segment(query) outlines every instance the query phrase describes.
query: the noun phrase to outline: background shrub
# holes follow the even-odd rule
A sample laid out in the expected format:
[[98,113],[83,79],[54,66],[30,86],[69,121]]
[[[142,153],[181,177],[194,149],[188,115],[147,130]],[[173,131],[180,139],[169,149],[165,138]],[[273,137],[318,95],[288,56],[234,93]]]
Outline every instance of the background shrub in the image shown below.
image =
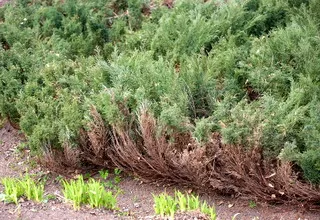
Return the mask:
[[[171,9],[157,2],[140,0],[81,1],[67,0],[62,3],[58,1],[16,1],[0,9],[0,115],[20,124],[33,150],[39,151],[53,147],[60,148],[65,143],[78,147],[79,131],[92,119],[89,112],[92,105],[96,107],[106,125],[138,123],[137,113],[146,106],[167,132],[190,131],[198,142],[205,143],[212,132],[220,132],[225,143],[240,144],[246,148],[262,147],[267,158],[275,158],[280,155],[283,160],[293,161],[303,169],[306,178],[315,183],[319,182],[319,109],[319,65],[320,61],[319,14],[317,1],[261,0],[235,1],[207,1],[203,3],[187,0],[177,0]],[[140,133],[134,130],[130,133]]]

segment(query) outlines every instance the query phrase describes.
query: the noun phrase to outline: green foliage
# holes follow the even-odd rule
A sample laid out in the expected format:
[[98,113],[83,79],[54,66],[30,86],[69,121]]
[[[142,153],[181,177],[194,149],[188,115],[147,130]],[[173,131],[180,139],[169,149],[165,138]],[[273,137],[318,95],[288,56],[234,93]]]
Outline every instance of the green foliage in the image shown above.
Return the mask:
[[114,171],[115,177],[114,178],[114,182],[116,185],[120,183],[121,179],[120,174],[121,174],[121,170],[119,168],[115,168]]
[[116,209],[116,195],[113,195],[113,191],[106,191],[103,184],[99,181],[92,179],[88,179],[90,180],[86,183],[81,175],[75,180],[68,181],[62,180],[63,189],[63,193],[66,201],[71,201],[75,210],[78,210],[82,204],[89,204],[93,208],[99,208],[103,207],[109,209]]
[[174,219],[174,216],[177,211],[186,212],[194,210],[198,210],[209,217],[211,220],[215,220],[216,219],[216,215],[215,208],[213,207],[208,206],[206,202],[200,202],[199,197],[194,195],[185,195],[179,191],[177,191],[176,190],[174,198],[169,195],[165,193],[160,194],[157,196],[153,195],[155,206],[154,204],[155,213],[161,216],[162,217],[168,216],[172,219]]
[[100,177],[104,180],[106,181],[102,182],[102,184],[108,188],[116,190],[119,192],[120,189],[119,189],[118,185],[121,181],[121,175],[120,177],[121,170],[117,168],[114,169],[114,174],[112,179],[107,180],[108,176],[110,176],[108,171],[107,170],[103,171],[104,170],[99,171]]
[[198,196],[192,195],[191,196],[187,195],[187,209],[190,210],[195,210],[199,209],[200,205],[199,197]]
[[32,200],[36,202],[42,202],[44,198],[44,183],[42,182],[36,182],[31,178],[29,174],[27,174],[22,178],[14,178],[6,177],[1,179],[1,183],[2,183],[4,187],[5,201],[9,202],[13,202],[18,205],[19,199],[21,196],[25,196],[28,200]]
[[67,201],[71,201],[75,210],[80,209],[80,205],[83,204],[85,204],[88,199],[88,195],[86,195],[87,187],[87,185],[85,184],[82,176],[81,176],[76,180],[71,180],[70,182],[66,181],[62,181],[63,189],[63,194],[65,198]]
[[174,215],[177,209],[177,203],[174,198],[164,193],[161,194],[157,196],[153,195],[154,199],[154,205],[155,213],[161,216],[161,217],[170,216],[171,219],[175,218],[174,217]]
[[255,208],[257,205],[255,201],[250,200],[249,203],[249,207],[251,208]]
[[208,203],[204,202],[201,204],[200,211],[203,213],[208,216],[210,220],[215,220],[217,218],[217,214],[216,213],[215,208],[208,205],[206,204]]
[[177,201],[177,204],[182,212],[183,212],[187,211],[188,205],[187,197],[185,197],[185,195],[179,191],[176,191],[175,193],[175,197]]
[[[198,142],[205,143],[211,132],[221,132],[224,143],[241,144],[245,147],[260,146],[267,157],[276,158],[280,153],[283,160],[293,161],[301,167],[307,179],[315,183],[319,183],[319,141],[320,137],[319,116],[319,93],[320,45],[319,30],[320,26],[319,5],[316,0],[284,0],[206,1],[177,0],[171,10],[157,2],[145,0],[108,0],[83,1],[67,0],[63,1],[17,1],[0,9],[0,115],[18,123],[26,136],[33,152],[62,147],[66,144],[76,148],[79,144],[79,133],[91,120],[90,109],[93,105],[101,115],[106,126],[119,125],[135,125],[140,120],[136,113],[146,106],[167,133],[186,131],[191,132]],[[129,133],[134,137],[139,136],[141,131],[134,129]],[[144,13],[150,9],[151,14]]]
[[115,209],[116,207],[116,198],[111,191],[109,191],[107,192],[104,188],[103,184],[102,184],[98,181],[93,180],[95,179],[90,179],[87,184],[88,200],[88,204],[93,208],[99,208],[104,207],[108,209]]
[[198,142],[201,143],[205,142],[209,139],[208,138],[213,131],[218,129],[220,127],[212,121],[212,118],[208,117],[210,118],[204,118],[197,120],[196,119],[196,124],[193,133],[193,135]]
[[109,174],[108,170],[100,170],[99,173],[101,178],[103,178],[105,180],[108,178]]
[[320,182],[319,171],[320,173],[320,153],[318,149],[311,149],[303,152],[298,158],[297,162],[302,168],[304,172],[305,177],[313,183],[315,183],[319,184]]
[[21,181],[20,182],[21,185],[23,190],[24,190],[24,194],[28,200],[33,200],[37,202],[41,202],[43,200],[44,190],[44,184],[38,183],[37,183],[27,174],[23,180]]
[[[16,105],[16,101],[21,90],[24,90],[27,82],[33,84],[42,82],[41,78],[37,78],[39,73],[48,65],[54,62],[64,61],[68,62],[69,59],[75,59],[79,56],[87,57],[99,53],[106,58],[112,49],[109,43],[109,36],[110,22],[113,21],[112,14],[112,10],[108,7],[109,1],[93,1],[89,3],[86,1],[80,1],[68,0],[63,3],[58,2],[47,4],[42,1],[34,1],[26,7],[25,1],[18,1],[14,4],[7,4],[1,12],[4,21],[0,26],[0,41],[1,45],[0,66],[0,114],[8,117],[15,122],[19,122],[20,114]],[[53,82],[48,82],[40,86],[44,87]]]
[[[83,59],[83,63],[68,60],[64,61],[57,61],[47,64],[33,79],[28,81],[25,86],[25,92],[21,94],[16,104],[22,116],[20,120],[20,125],[22,129],[28,136],[30,147],[34,150],[41,150],[41,148],[53,147],[57,147],[66,142],[73,143],[77,139],[79,130],[83,126],[85,113],[87,113],[89,102],[85,105],[82,104],[86,102],[86,96],[95,91],[91,87],[95,87],[97,82],[102,78],[102,71],[93,58],[91,59]],[[96,90],[101,89],[96,87]]]
[[286,143],[279,156],[280,156],[281,159],[286,160],[293,161],[300,165],[304,173],[304,175],[307,179],[313,183],[319,184],[320,182],[319,174],[320,170],[320,165],[319,161],[320,157],[319,150],[316,148],[311,149],[313,148],[307,150],[302,153],[299,150],[296,144],[297,143]]
[[17,180],[17,179],[6,177],[1,179],[1,182],[4,187],[5,201],[12,202],[13,202],[16,204],[18,204],[18,200],[24,193],[23,189],[21,185]]

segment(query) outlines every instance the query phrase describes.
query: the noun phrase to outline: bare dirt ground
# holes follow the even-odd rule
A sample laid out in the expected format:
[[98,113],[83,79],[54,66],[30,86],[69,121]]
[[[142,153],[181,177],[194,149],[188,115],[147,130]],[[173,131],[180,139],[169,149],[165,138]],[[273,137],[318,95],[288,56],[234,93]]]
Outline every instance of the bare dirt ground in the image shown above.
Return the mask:
[[[44,177],[48,178],[46,188],[46,192],[56,195],[56,199],[50,200],[48,202],[37,204],[33,202],[21,200],[19,205],[9,204],[0,201],[0,219],[33,219],[37,220],[44,219],[55,219],[59,220],[80,219],[160,219],[154,215],[153,204],[153,199],[152,194],[158,194],[162,192],[173,193],[175,189],[187,192],[191,190],[187,187],[171,186],[155,183],[146,183],[137,178],[124,174],[119,185],[122,192],[118,197],[118,203],[119,211],[114,211],[94,209],[87,207],[82,207],[80,211],[74,211],[70,204],[64,204],[60,186],[56,180],[57,176],[42,168],[36,164],[34,158],[31,157],[28,149],[23,142],[23,135],[13,128],[7,123],[0,131],[0,178],[7,176],[16,177],[25,173],[27,168],[29,173],[37,174],[38,177]],[[245,220],[249,219],[284,220],[296,220],[301,219],[316,220],[320,220],[320,212],[313,212],[297,207],[292,207],[283,205],[279,206],[272,206],[262,203],[251,203],[251,209],[248,201],[242,198],[232,198],[205,194],[200,197],[211,205],[215,204],[218,216],[218,219],[232,219],[233,215],[237,215],[236,219],[241,219]],[[200,219],[197,214],[182,215],[178,219]],[[0,184],[0,193],[4,190]],[[257,205],[252,208],[252,204]]]

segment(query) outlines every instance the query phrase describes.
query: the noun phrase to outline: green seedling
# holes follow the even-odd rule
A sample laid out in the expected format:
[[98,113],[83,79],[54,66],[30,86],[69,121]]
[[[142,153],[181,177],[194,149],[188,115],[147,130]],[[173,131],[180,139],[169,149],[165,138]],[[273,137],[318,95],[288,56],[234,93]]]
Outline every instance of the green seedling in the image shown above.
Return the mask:
[[200,203],[199,198],[198,196],[190,195],[192,196],[187,195],[187,209],[190,210],[196,210],[200,208]]
[[212,207],[208,206],[206,202],[202,203],[202,204],[200,208],[200,211],[206,215],[209,216],[210,220],[215,220],[216,218],[216,212],[214,207]]
[[18,201],[21,196],[25,196],[28,200],[32,200],[36,202],[40,202],[43,201],[44,188],[44,184],[41,182],[35,182],[29,175],[28,173],[24,178],[20,179],[16,178],[3,178],[2,181],[1,181],[5,188],[5,201],[9,202],[13,202],[18,205]]
[[85,192],[87,191],[87,187],[85,184],[82,176],[78,176],[80,177],[76,180],[71,180],[70,182],[62,180],[63,188],[63,192],[64,196],[67,201],[71,201],[73,205],[73,208],[76,210],[80,209],[80,205],[86,201],[87,200]]
[[215,220],[216,218],[216,212],[214,207],[208,206],[206,202],[202,203],[200,201],[198,196],[192,195],[191,196],[187,195],[187,196],[178,191],[175,192],[175,197],[173,198],[165,193],[159,194],[161,195],[155,196],[153,194],[155,205],[154,204],[155,212],[155,213],[161,216],[162,217],[169,216],[172,220],[176,211],[187,212],[187,211],[198,210],[208,216],[211,220]]
[[20,180],[20,183],[23,189],[24,193],[24,194],[28,200],[33,200],[37,202],[41,202],[43,200],[44,190],[44,184],[40,183],[35,183],[35,182],[27,173],[26,176],[25,175],[24,179]]
[[88,190],[88,201],[89,205],[93,208],[99,208],[104,207],[110,209],[115,209],[116,207],[116,196],[113,195],[111,191],[109,191],[107,192],[104,187],[100,182],[93,179],[90,179],[87,186]]
[[92,179],[90,179],[88,185],[88,201],[91,207],[93,208],[98,207],[96,208],[101,208],[103,205],[103,195],[105,191],[103,185],[99,184],[101,183],[96,181]]
[[114,182],[115,184],[119,184],[121,181],[121,177],[119,176],[115,176],[114,178]]
[[47,194],[49,195],[44,196],[43,202],[46,203],[50,200],[54,200],[58,198],[56,196],[52,194]]
[[57,196],[52,194],[48,194],[46,197],[46,199],[50,200],[54,200],[57,199]]
[[57,182],[61,182],[63,180],[63,176],[59,175],[55,178],[56,179],[53,181]]
[[71,201],[75,210],[79,210],[82,204],[89,204],[93,208],[99,208],[103,207],[109,209],[116,209],[116,199],[117,195],[113,195],[112,191],[106,191],[103,184],[99,181],[93,179],[89,179],[87,183],[85,183],[82,176],[78,176],[80,177],[76,180],[66,181],[62,181],[63,187],[63,194],[67,201]]
[[250,208],[254,208],[258,205],[255,203],[255,201],[250,200],[249,202],[249,206]]
[[178,202],[179,207],[182,212],[188,211],[187,210],[188,206],[187,205],[187,199],[184,194],[183,195],[180,191],[176,191],[175,193],[175,197]]
[[122,171],[118,168],[115,168],[114,170],[114,174],[118,176],[120,175]]
[[121,179],[120,175],[122,171],[120,169],[116,168],[114,170],[115,177],[114,178],[114,183],[116,184],[120,183]]
[[12,178],[7,177],[3,178],[2,177],[1,183],[2,183],[4,187],[5,201],[8,202],[12,202],[16,204],[18,204],[18,201],[20,197],[24,194],[24,191],[19,181],[18,182],[16,178]]
[[110,180],[105,182],[104,183],[105,187],[110,188],[110,189],[114,188],[114,185],[112,181]]
[[175,218],[174,217],[174,215],[177,209],[177,203],[175,199],[165,193],[163,193],[155,197],[153,194],[155,204],[154,209],[155,209],[155,213],[161,216],[161,217],[170,216],[171,219]]
[[130,212],[128,211],[119,211],[117,215],[119,217],[126,216],[130,216]]
[[[119,184],[121,180],[120,173],[121,175],[121,170],[117,168],[113,170],[115,171],[114,172],[115,176],[113,180],[110,180],[103,183],[105,187],[112,189],[116,188],[115,184],[116,185]],[[109,177],[109,173],[108,170],[100,170],[99,173],[101,178],[105,180]]]
[[29,175],[26,175],[25,179],[21,181],[20,182],[23,187],[25,191],[25,194],[28,200],[31,200],[32,196],[32,193],[33,185]]
[[89,179],[91,176],[91,174],[89,173],[85,173],[83,177],[85,179]]
[[109,174],[108,170],[100,170],[99,173],[101,178],[105,180],[108,178]]

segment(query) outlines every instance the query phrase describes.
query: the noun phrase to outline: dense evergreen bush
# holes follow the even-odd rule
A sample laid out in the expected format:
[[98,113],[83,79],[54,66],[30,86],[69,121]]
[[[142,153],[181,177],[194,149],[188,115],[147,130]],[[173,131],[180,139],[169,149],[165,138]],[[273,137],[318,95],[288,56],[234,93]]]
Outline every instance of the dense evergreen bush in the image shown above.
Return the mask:
[[319,34],[320,10],[316,0],[254,0],[232,1],[210,1],[176,0],[172,9],[154,1],[141,0],[51,1],[16,1],[0,9],[0,114],[20,124],[34,151],[61,147],[65,144],[78,146],[79,132],[91,120],[89,111],[92,105],[96,107],[107,125],[136,123],[139,109],[147,107],[167,132],[190,131],[198,142],[205,143],[212,132],[220,132],[225,143],[240,144],[247,149],[256,146],[262,147],[266,157],[292,161],[301,167],[306,178],[315,183],[320,183],[320,131],[319,98],[320,41]]

